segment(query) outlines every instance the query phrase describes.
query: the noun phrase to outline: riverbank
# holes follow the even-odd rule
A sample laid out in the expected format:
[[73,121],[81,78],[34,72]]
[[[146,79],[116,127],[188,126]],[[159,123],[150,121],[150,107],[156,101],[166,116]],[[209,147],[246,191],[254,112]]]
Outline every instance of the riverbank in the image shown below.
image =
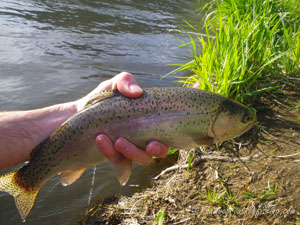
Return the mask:
[[218,147],[203,148],[197,151],[191,168],[188,173],[186,168],[189,153],[181,150],[178,162],[170,168],[162,171],[161,175],[157,175],[151,187],[142,190],[130,196],[111,196],[102,203],[94,206],[89,213],[79,224],[152,224],[159,214],[166,224],[285,224],[298,224],[300,220],[300,206],[299,192],[300,176],[299,172],[300,166],[300,111],[299,107],[300,91],[300,81],[296,79],[284,85],[282,93],[274,95],[269,93],[262,96],[256,103],[259,124],[240,138],[233,141],[228,141]]

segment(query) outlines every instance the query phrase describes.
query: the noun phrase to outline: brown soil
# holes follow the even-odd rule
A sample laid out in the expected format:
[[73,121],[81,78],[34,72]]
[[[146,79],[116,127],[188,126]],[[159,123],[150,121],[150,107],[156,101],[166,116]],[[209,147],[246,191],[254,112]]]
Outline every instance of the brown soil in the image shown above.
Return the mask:
[[78,224],[152,224],[159,212],[164,212],[164,224],[300,224],[300,192],[299,188],[300,182],[300,154],[296,155],[300,150],[300,108],[288,110],[300,102],[300,83],[294,83],[293,87],[286,88],[282,93],[264,95],[258,100],[256,106],[259,124],[240,138],[223,143],[219,148],[213,147],[196,149],[193,163],[189,173],[186,168],[188,155],[187,151],[181,151],[177,164],[156,179],[154,181],[151,187],[135,193],[131,196],[121,196],[108,198],[90,210],[89,214]]

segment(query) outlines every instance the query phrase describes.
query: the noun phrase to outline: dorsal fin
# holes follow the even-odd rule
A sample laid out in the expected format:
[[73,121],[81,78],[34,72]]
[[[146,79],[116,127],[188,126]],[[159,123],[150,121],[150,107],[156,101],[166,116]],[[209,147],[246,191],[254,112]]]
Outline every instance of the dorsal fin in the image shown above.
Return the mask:
[[108,90],[107,91],[103,91],[99,93],[97,93],[91,96],[90,100],[88,101],[84,107],[85,108],[87,108],[104,100],[112,97],[120,95],[119,91],[115,90],[116,91]]

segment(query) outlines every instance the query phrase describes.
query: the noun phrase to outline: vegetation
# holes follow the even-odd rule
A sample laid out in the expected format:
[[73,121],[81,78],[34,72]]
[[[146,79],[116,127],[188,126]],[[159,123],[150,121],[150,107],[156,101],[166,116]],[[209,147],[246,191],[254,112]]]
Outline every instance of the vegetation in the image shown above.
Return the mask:
[[163,225],[165,218],[165,210],[161,210],[158,214],[156,218],[154,220],[153,225],[158,224],[159,225]]
[[266,191],[264,191],[266,192],[260,195],[255,194],[257,193],[252,193],[249,191],[245,191],[245,193],[244,193],[246,198],[252,198],[256,200],[260,200],[258,201],[264,200],[271,196],[276,194],[277,189],[277,185],[275,185],[274,189],[270,187],[270,185],[268,181],[268,186]]
[[216,169],[215,173],[218,180],[221,185],[222,189],[221,191],[215,190],[212,191],[208,188],[206,188],[207,192],[207,194],[204,194],[200,192],[199,194],[206,198],[208,201],[209,202],[214,205],[217,205],[223,208],[229,213],[231,213],[235,209],[238,204],[237,201],[233,195],[233,194],[228,185],[220,175],[218,171]]
[[186,85],[197,85],[201,89],[227,96],[242,102],[249,100],[261,93],[278,88],[278,82],[287,77],[294,77],[299,76],[300,68],[300,1],[296,0],[212,0],[201,9],[202,13],[205,9],[206,15],[202,21],[206,35],[201,32],[196,26],[186,22],[192,32],[185,31],[190,37],[190,42],[183,42],[182,46],[191,46],[193,59],[185,64],[175,64],[179,67],[171,72],[170,74],[182,71],[187,72],[189,76],[179,77],[179,82],[183,82]]

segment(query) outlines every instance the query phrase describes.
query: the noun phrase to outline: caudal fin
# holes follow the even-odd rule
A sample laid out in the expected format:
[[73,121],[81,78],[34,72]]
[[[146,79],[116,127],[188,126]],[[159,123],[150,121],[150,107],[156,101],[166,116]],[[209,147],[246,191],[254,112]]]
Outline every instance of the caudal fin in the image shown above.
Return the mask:
[[38,194],[39,190],[39,188],[34,188],[26,189],[15,182],[15,177],[18,171],[14,171],[16,172],[9,173],[0,177],[0,191],[2,191],[6,192],[10,194],[14,197],[15,201],[15,203],[21,216],[23,220],[24,221],[31,210],[35,202],[37,194]]

